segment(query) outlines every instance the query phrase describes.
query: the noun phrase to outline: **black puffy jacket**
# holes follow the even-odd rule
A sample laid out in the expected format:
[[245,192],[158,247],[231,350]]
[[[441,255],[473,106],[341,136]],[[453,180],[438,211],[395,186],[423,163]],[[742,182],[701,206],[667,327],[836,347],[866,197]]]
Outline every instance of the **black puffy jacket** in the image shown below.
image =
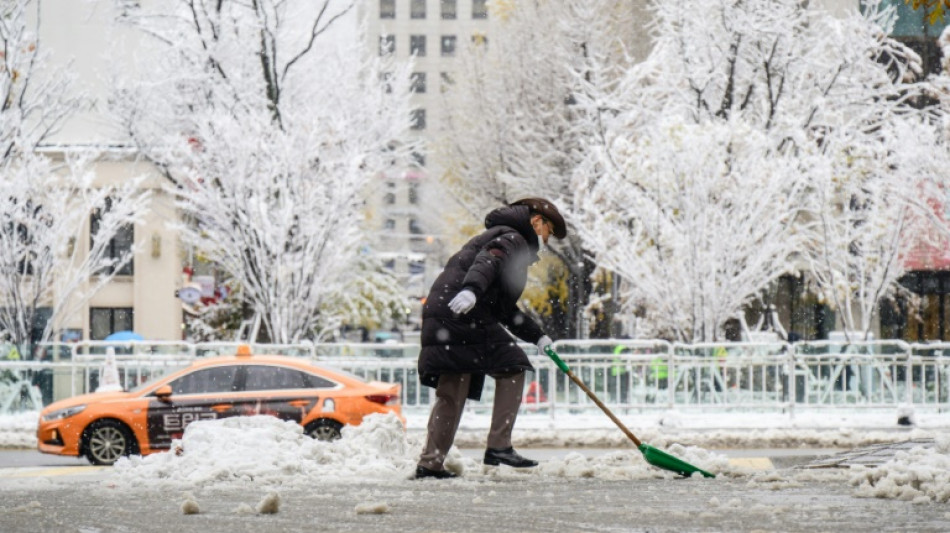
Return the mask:
[[[473,374],[468,398],[479,400],[486,374],[502,374],[534,369],[525,353],[508,332],[527,342],[536,343],[543,334],[538,325],[516,307],[526,284],[528,267],[538,260],[538,237],[531,226],[528,206],[504,206],[488,214],[485,221],[486,231],[473,238],[457,253],[451,257],[431,288],[424,307],[418,368],[421,384],[435,388],[440,374]],[[452,312],[448,304],[463,288],[471,290],[477,297],[475,308],[461,316]]]

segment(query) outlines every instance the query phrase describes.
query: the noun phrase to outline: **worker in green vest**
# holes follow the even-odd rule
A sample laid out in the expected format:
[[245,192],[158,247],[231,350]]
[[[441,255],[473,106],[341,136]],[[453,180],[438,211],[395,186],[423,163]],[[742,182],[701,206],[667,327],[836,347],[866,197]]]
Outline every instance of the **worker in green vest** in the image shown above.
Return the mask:
[[727,358],[729,354],[727,350],[724,346],[719,346],[713,351],[712,355],[716,358],[717,362],[718,372],[721,379],[717,379],[714,375],[712,380],[714,389],[718,392],[723,390],[723,383],[728,377],[725,367]]
[[669,367],[663,355],[659,355],[651,360],[650,368],[651,376],[657,383],[657,387],[663,389],[667,388],[668,384]]
[[[610,378],[608,388],[612,395],[621,403],[627,402],[630,383],[629,368],[628,361],[620,355],[625,351],[630,351],[629,346],[617,345],[613,352],[614,356],[610,370]],[[618,385],[619,387],[619,396],[618,393]]]
[[[9,361],[19,361],[21,357],[16,345],[12,343],[5,359]],[[19,378],[14,375],[12,370],[4,369],[2,373],[0,373],[0,380],[8,382],[13,382],[18,381]]]

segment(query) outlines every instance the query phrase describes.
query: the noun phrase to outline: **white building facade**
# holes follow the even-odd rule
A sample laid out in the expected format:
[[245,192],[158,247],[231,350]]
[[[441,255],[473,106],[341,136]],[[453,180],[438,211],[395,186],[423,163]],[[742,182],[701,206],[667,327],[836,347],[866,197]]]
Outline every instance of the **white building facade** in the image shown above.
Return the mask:
[[[103,111],[108,97],[111,77],[128,68],[148,68],[135,45],[135,37],[112,24],[114,17],[126,10],[140,8],[140,1],[116,0],[91,2],[70,0],[42,0],[38,35],[40,46],[48,53],[54,70],[67,69],[76,75],[75,91],[87,99],[88,107],[71,117],[56,134],[49,138],[43,151],[55,159],[67,150],[92,150],[101,154],[94,166],[97,182],[103,184],[125,180],[138,176],[148,176],[144,185],[152,190],[152,200],[142,222],[131,227],[113,242],[112,253],[117,256],[134,243],[134,260],[76,313],[54,325],[53,341],[100,340],[117,331],[132,330],[151,340],[176,340],[182,337],[182,304],[175,294],[182,282],[182,255],[177,234],[165,223],[176,218],[173,202],[162,190],[164,179],[151,164],[137,160],[135,152],[124,145],[122,135],[108,120]],[[87,217],[81,240],[88,248],[91,217]]]

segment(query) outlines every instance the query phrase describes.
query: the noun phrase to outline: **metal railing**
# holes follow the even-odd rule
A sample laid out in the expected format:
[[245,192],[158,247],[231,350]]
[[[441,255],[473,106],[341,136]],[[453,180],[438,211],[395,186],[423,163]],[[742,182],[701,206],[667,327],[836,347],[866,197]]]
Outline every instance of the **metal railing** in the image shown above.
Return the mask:
[[[582,381],[611,408],[623,411],[644,411],[666,409],[768,410],[792,413],[797,409],[913,407],[938,412],[950,411],[950,344],[909,344],[901,341],[839,342],[678,344],[659,340],[594,340],[586,341],[557,341],[554,348]],[[238,343],[202,343],[108,342],[40,345],[41,358],[0,362],[0,409],[26,410],[40,398],[42,404],[95,390],[107,350],[113,348],[122,386],[128,389],[186,366],[196,358],[235,353]],[[419,385],[416,367],[417,345],[409,344],[347,344],[251,345],[254,353],[274,353],[306,358],[368,379],[401,383],[404,408],[427,407],[433,400],[433,390]],[[523,345],[535,368],[526,386],[523,410],[538,412],[580,412],[597,407],[546,357],[538,355],[533,345]],[[490,409],[494,386],[493,380],[487,380],[482,402],[470,402],[470,410]]]

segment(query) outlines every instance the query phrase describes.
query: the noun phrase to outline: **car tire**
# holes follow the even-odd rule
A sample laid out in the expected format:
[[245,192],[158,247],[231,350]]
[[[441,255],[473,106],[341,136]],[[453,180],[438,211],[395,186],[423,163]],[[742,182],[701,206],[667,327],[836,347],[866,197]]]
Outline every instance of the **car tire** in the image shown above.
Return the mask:
[[341,438],[341,432],[343,424],[331,419],[319,419],[305,426],[305,433],[316,440],[327,441],[332,441]]
[[83,450],[87,458],[92,464],[109,466],[115,463],[120,457],[132,454],[137,448],[137,443],[132,433],[126,425],[116,420],[104,419],[92,423],[83,431]]

